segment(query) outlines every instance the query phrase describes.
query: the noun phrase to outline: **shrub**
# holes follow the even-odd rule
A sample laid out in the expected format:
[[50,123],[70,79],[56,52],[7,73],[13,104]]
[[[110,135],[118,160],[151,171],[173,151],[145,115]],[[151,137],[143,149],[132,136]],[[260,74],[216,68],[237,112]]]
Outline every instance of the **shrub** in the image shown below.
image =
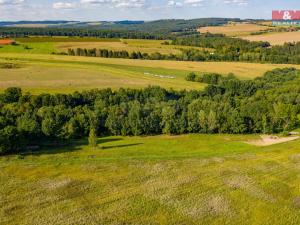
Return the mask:
[[193,72],[189,73],[186,77],[186,80],[189,81],[195,81],[196,77],[196,74]]

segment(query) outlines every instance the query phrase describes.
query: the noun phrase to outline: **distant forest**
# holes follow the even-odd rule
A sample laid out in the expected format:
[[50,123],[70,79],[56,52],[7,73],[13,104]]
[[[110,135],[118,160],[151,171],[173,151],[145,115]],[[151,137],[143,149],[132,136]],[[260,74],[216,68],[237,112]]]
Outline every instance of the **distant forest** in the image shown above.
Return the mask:
[[200,81],[208,84],[204,90],[183,91],[166,90],[159,87],[150,87],[143,89],[120,89],[116,92],[109,89],[99,90],[97,89],[69,94],[47,94],[33,95],[29,93],[23,93],[21,89],[16,87],[8,88],[0,96],[0,154],[8,154],[21,152],[33,146],[41,146],[48,143],[59,145],[69,143],[74,139],[86,138],[92,130],[98,135],[155,135],[159,134],[216,133],[242,134],[251,133],[286,133],[300,126],[300,71],[293,68],[285,68],[267,72],[264,76],[251,80],[239,80],[232,74],[225,76],[214,74],[206,74],[198,77],[194,74],[188,74],[186,79],[192,82]]
[[86,37],[109,38],[117,38],[138,39],[163,39],[171,37],[163,34],[153,34],[144,32],[127,30],[109,30],[78,28],[32,28],[10,27],[0,27],[0,36],[5,36],[13,38],[19,37],[38,36],[53,36]]
[[[189,20],[179,19],[171,19],[151,21],[101,21],[92,23],[88,22],[68,21],[30,21],[8,22],[0,22],[0,26],[7,26],[0,29],[0,35],[6,34],[19,36],[30,35],[36,35],[75,36],[83,36],[104,37],[102,32],[95,32],[101,30],[106,32],[111,31],[119,33],[117,35],[129,33],[142,33],[150,35],[155,35],[156,37],[169,36],[167,37],[186,32],[195,32],[197,28],[204,26],[221,25],[225,24],[230,21],[239,22],[242,20],[235,18],[203,18],[199,19],[193,19]],[[50,25],[45,28],[24,28],[20,29],[22,24],[31,24],[36,24]],[[20,27],[14,29],[13,25],[17,25]],[[126,39],[126,36],[121,37]]]

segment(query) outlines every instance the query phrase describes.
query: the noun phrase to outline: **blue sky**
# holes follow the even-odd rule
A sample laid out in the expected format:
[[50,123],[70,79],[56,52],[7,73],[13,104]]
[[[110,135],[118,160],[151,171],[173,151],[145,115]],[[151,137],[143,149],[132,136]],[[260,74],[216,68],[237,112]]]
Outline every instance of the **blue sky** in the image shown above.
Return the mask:
[[187,19],[191,18],[216,17],[260,18],[270,19],[272,9],[289,9],[300,10],[300,0],[0,0],[0,20],[57,20],[61,19],[66,20],[94,21],[109,20],[151,20],[173,18],[183,18]]

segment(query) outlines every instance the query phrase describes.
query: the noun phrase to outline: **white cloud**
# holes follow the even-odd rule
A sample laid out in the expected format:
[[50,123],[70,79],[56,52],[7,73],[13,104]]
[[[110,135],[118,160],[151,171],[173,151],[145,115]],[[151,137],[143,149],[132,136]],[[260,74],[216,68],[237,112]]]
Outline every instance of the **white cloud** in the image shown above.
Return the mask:
[[108,4],[113,7],[120,8],[141,8],[145,6],[146,5],[146,1],[144,0],[81,0],[81,3],[84,4]]
[[227,4],[233,4],[241,6],[247,6],[248,4],[248,0],[224,0],[224,3]]
[[86,4],[99,4],[108,3],[111,1],[107,0],[81,0],[81,3]]
[[0,0],[0,5],[18,5],[23,3],[25,1],[23,0]]
[[202,2],[203,4],[204,0],[184,0],[184,2],[185,4],[193,6],[193,7],[197,7],[202,6]]
[[140,8],[145,6],[145,0],[114,0],[111,2],[115,3],[115,6],[118,7],[135,8]]
[[167,6],[172,7],[180,7],[184,5],[180,2],[172,0],[169,0],[167,4]]
[[53,3],[53,8],[56,9],[73,9],[77,6],[76,5],[75,3],[61,2],[55,2],[57,3]]

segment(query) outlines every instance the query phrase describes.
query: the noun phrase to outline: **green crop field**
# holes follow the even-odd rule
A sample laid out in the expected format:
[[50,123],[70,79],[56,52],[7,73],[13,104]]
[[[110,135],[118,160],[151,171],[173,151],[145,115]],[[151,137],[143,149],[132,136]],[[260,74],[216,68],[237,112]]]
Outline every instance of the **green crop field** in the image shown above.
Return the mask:
[[52,92],[72,92],[76,90],[81,90],[93,88],[105,88],[110,87],[116,89],[122,87],[131,87],[138,88],[145,87],[149,85],[159,85],[166,88],[183,89],[200,89],[204,87],[204,84],[186,81],[185,76],[192,71],[197,73],[212,72],[220,73],[225,75],[231,72],[243,79],[251,79],[262,75],[267,71],[275,68],[292,67],[300,68],[300,65],[284,65],[248,63],[226,62],[188,62],[144,60],[95,58],[96,57],[83,57],[37,54],[11,53],[0,53],[0,63],[13,63],[21,66],[20,68],[8,69],[0,69],[0,89],[4,89],[11,86],[18,86],[34,93],[38,93],[47,91]]
[[257,136],[212,135],[186,135],[181,136],[131,137],[107,137],[99,139],[98,149],[91,149],[83,142],[76,142],[73,146],[50,149],[18,156],[6,156],[0,158],[1,171],[0,188],[0,224],[40,224],[167,224],[300,224],[300,184],[299,175],[300,157],[299,140],[266,147],[254,147],[243,142]]
[[[203,48],[197,47],[183,46],[165,45],[164,42],[166,41],[158,40],[148,40],[134,39],[96,38],[63,37],[31,37],[29,38],[16,38],[17,45],[6,46],[0,47],[0,52],[8,52],[12,53],[14,52],[49,54],[53,53],[66,52],[70,48],[74,49],[79,48],[83,48],[90,49],[94,48],[101,49],[106,49],[116,51],[120,51],[125,50],[129,52],[135,52],[139,51],[143,53],[154,53],[158,52],[162,54],[180,54],[182,49],[191,49],[204,50]],[[205,49],[209,51],[213,51],[213,49]]]
[[37,43],[39,42],[36,42],[32,43],[20,43],[16,45],[14,45],[0,46],[0,53],[13,53],[32,54],[50,54],[54,52],[57,52],[57,48],[55,47],[54,43],[47,42],[43,42]]

